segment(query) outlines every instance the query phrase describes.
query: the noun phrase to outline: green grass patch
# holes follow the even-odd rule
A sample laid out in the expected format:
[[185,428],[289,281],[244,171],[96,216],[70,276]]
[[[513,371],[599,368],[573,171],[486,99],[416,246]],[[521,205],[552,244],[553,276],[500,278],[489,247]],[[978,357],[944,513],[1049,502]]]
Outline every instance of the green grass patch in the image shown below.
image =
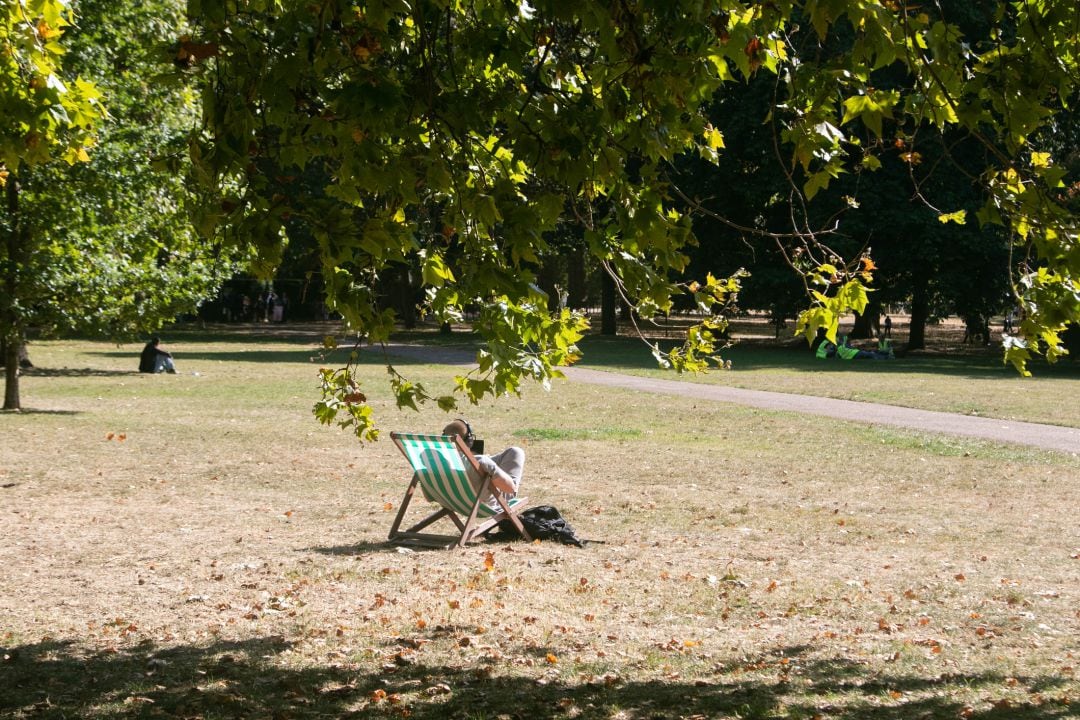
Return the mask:
[[819,360],[803,345],[736,344],[721,354],[732,361],[733,369],[681,376],[657,367],[648,350],[638,339],[589,336],[581,344],[583,355],[581,367],[666,379],[887,404],[922,409],[1068,426],[1080,428],[1080,403],[1060,403],[1062,397],[1080,397],[1080,366],[1068,360],[1050,366],[1043,362],[1033,365],[1033,378],[1022,378],[992,353],[969,355],[926,354],[889,361],[863,361]]
[[529,428],[513,431],[513,437],[528,441],[584,441],[627,440],[643,436],[643,431],[636,428],[604,427],[596,428],[548,428]]

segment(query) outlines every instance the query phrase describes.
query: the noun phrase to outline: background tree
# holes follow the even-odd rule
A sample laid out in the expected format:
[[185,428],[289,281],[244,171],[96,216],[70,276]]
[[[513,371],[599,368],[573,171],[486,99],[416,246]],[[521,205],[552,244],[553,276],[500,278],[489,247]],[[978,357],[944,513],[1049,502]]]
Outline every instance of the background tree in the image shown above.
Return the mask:
[[[54,74],[52,83],[79,89],[84,103],[65,114],[78,130],[97,117],[97,143],[88,156],[89,136],[75,153],[76,164],[39,162],[22,165],[16,184],[9,179],[9,205],[5,220],[9,241],[4,259],[7,288],[3,328],[5,337],[18,345],[29,329],[45,335],[68,331],[97,334],[119,340],[154,331],[164,322],[196,309],[198,302],[234,271],[229,258],[195,236],[184,203],[185,140],[197,116],[192,90],[165,80],[160,61],[170,55],[165,47],[183,17],[182,3],[171,0],[118,4],[101,0],[82,0],[78,24],[66,26],[64,68],[86,80],[62,81]],[[18,408],[18,376],[8,362],[5,407]],[[110,113],[106,122],[96,101],[99,92],[108,97]],[[61,115],[57,104],[48,104],[52,115]],[[19,189],[16,207],[10,200],[15,187]]]
[[3,4],[0,16],[0,180],[5,192],[0,265],[4,292],[0,292],[0,333],[6,353],[4,409],[19,409],[18,361],[33,300],[26,287],[34,274],[30,264],[43,254],[37,244],[40,233],[37,217],[23,207],[24,193],[34,185],[34,170],[55,162],[71,164],[90,160],[86,150],[93,142],[95,129],[105,113],[97,101],[100,93],[89,82],[66,74],[61,63],[64,47],[59,40],[72,21],[65,3],[55,0],[10,0]]

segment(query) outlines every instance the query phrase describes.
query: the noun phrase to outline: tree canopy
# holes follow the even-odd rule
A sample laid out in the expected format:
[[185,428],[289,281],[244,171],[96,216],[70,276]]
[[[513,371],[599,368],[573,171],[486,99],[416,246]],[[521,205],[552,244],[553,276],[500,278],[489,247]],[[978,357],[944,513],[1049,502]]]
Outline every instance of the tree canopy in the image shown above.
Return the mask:
[[[448,320],[471,304],[479,309],[477,328],[487,342],[476,373],[459,377],[447,392],[429,390],[393,374],[400,404],[436,399],[443,406],[516,390],[526,377],[545,382],[574,357],[584,319],[564,309],[553,312],[535,284],[538,261],[559,221],[580,224],[589,249],[643,318],[669,311],[675,294],[688,293],[704,314],[681,348],[657,356],[680,371],[704,368],[715,351],[723,305],[738,288],[738,277],[674,281],[686,265],[695,201],[671,182],[674,162],[690,153],[721,165],[726,159],[725,128],[714,124],[706,109],[718,96],[761,75],[772,78],[775,89],[763,121],[773,124],[787,184],[790,228],[767,231],[806,282],[811,304],[799,320],[808,338],[822,328],[833,336],[842,313],[864,310],[875,262],[865,254],[846,258],[828,242],[833,225],[816,221],[812,202],[841,177],[876,170],[890,153],[913,169],[923,161],[917,138],[928,132],[960,132],[983,148],[986,163],[974,173],[982,190],[978,207],[918,194],[940,222],[1000,224],[1023,261],[1012,284],[1024,313],[1018,334],[1006,340],[1006,357],[1023,372],[1033,352],[1054,359],[1061,351],[1060,332],[1080,317],[1079,256],[1076,221],[1064,202],[1066,171],[1048,139],[1077,96],[1079,8],[1062,0],[986,2],[988,35],[973,36],[959,3],[909,5],[891,0],[782,0],[766,3],[731,0],[374,0],[370,2],[189,0],[192,30],[178,40],[175,62],[203,83],[203,132],[190,149],[201,192],[200,232],[254,245],[268,267],[278,260],[291,232],[302,225],[318,240],[330,302],[363,339],[386,340],[395,316],[377,302],[379,279],[400,263],[419,264],[429,312]],[[351,367],[324,371],[325,397],[316,410],[322,420],[350,425],[363,438],[376,434]]]
[[94,333],[118,340],[153,331],[182,312],[188,312],[234,270],[229,258],[193,232],[185,204],[186,138],[198,118],[192,90],[167,80],[167,43],[183,19],[183,5],[176,0],[118,4],[101,0],[81,0],[77,21],[63,2],[9,2],[1,62],[8,62],[3,88],[4,125],[0,138],[0,178],[7,180],[7,204],[1,212],[5,242],[0,247],[0,267],[5,285],[0,305],[0,327],[8,353],[4,408],[20,407],[16,354],[30,328],[45,336],[59,331]]

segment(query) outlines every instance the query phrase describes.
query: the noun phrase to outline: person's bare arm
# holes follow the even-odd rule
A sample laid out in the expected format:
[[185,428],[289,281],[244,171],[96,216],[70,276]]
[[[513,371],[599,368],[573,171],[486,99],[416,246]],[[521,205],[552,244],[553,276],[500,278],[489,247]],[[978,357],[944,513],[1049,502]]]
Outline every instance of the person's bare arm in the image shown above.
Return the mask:
[[512,494],[516,492],[512,480],[509,475],[502,470],[490,457],[482,455],[477,457],[478,463],[483,471],[492,477],[492,482],[495,488],[501,492]]

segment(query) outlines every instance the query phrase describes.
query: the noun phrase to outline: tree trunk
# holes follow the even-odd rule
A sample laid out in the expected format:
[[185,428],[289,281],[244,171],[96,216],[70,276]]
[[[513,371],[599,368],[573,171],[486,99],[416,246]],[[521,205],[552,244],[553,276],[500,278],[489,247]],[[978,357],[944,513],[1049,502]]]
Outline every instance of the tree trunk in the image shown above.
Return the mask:
[[21,409],[19,393],[19,380],[18,349],[15,343],[8,342],[5,360],[5,387],[4,410],[17,410]]
[[543,258],[537,270],[536,285],[547,294],[547,309],[552,312],[556,311],[560,305],[560,289],[563,285],[560,259],[556,256],[548,256]]
[[413,270],[409,267],[402,267],[396,275],[393,281],[394,306],[405,328],[410,330],[415,328],[417,324],[416,296],[413,280]]
[[910,323],[907,349],[912,350],[925,348],[925,334],[926,324],[929,317],[929,299],[926,281],[916,281],[912,299]]
[[575,248],[571,251],[567,268],[567,278],[568,306],[572,309],[576,309],[586,307],[588,302],[588,292],[586,278],[586,258],[584,250],[579,248]]
[[19,380],[19,368],[20,350],[24,333],[17,308],[18,290],[18,273],[26,250],[25,243],[21,242],[22,226],[19,215],[19,181],[13,174],[8,177],[6,185],[7,207],[9,221],[4,240],[6,245],[6,265],[3,269],[3,292],[0,296],[0,334],[5,342],[5,373],[4,410],[21,410]]
[[877,337],[880,323],[880,304],[873,301],[867,304],[866,311],[862,314],[855,313],[854,325],[849,337],[852,339],[865,339]]
[[609,275],[607,271],[602,269],[601,326],[601,335],[612,336],[617,335],[617,293],[614,279]]
[[[18,364],[21,369],[34,368],[33,364],[29,357],[28,349],[28,345],[24,336],[18,347]],[[0,337],[0,367],[6,367],[7,363],[8,342],[4,339]]]

